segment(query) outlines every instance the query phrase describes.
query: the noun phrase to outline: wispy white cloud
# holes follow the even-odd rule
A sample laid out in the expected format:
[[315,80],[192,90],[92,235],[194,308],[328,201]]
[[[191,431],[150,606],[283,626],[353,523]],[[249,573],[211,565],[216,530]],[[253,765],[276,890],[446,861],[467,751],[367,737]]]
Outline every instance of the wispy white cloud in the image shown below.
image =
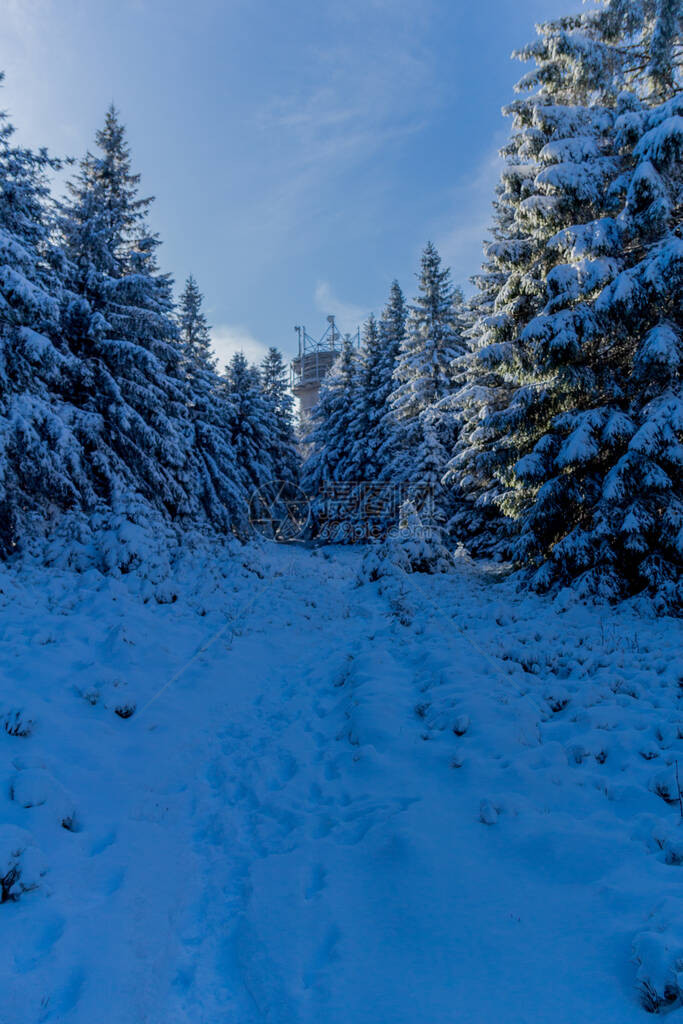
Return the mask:
[[[324,47],[318,38],[308,41],[300,56],[307,74],[292,77],[291,89],[280,92],[254,112],[253,121],[269,153],[277,153],[278,180],[269,182],[257,210],[250,210],[251,219],[264,226],[272,242],[291,238],[294,227],[299,238],[310,228],[317,235],[324,223],[329,229],[339,215],[338,204],[329,200],[350,172],[391,145],[420,131],[428,122],[433,111],[444,99],[433,59],[426,42],[432,0],[349,0],[326,11],[328,33]],[[373,45],[372,39],[387,40],[386,45]],[[363,214],[372,217],[371,206]]]
[[[2,71],[7,73],[10,85],[18,78],[31,81],[25,71],[27,63],[41,58],[44,47],[40,30],[50,11],[50,0],[3,0],[0,24],[0,49],[3,55]],[[32,74],[39,79],[35,86],[41,87],[40,76],[35,76],[35,69]],[[3,109],[8,105],[5,99],[2,105]]]
[[[454,281],[469,291],[469,278],[480,269],[482,261],[484,240],[489,237],[492,220],[492,205],[496,185],[499,180],[503,164],[498,152],[499,145],[482,160],[476,171],[467,181],[461,181],[451,190],[449,198],[449,213],[442,219],[441,230],[435,233],[435,242],[446,264],[450,266]],[[444,229],[444,223],[449,226]]]
[[369,311],[355,304],[340,300],[335,294],[329,282],[322,281],[317,284],[315,291],[315,302],[318,309],[327,315],[331,314],[335,316],[339,329],[344,333],[353,333],[369,315]]
[[224,324],[211,329],[211,340],[213,349],[219,361],[219,365],[222,370],[236,352],[242,352],[250,363],[260,363],[270,347],[254,337],[247,328],[237,325],[228,325]]
[[[85,127],[79,123],[78,102],[55,104],[55,97],[75,65],[74,45],[70,30],[69,13],[61,8],[59,0],[2,0],[2,15],[0,19],[0,51],[3,55],[2,69],[7,75],[0,98],[0,107],[7,112],[17,132],[17,142],[33,147],[46,145],[55,156],[65,156],[80,151]],[[60,60],[54,61],[57,52]]]

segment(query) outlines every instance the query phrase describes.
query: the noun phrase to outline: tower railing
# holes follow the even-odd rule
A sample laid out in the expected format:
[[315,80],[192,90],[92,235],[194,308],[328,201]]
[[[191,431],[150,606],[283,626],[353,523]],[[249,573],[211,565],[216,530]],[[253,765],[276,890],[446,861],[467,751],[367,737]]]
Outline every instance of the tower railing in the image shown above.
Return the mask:
[[[298,353],[290,363],[290,384],[296,395],[298,389],[316,388],[330,369],[341,350],[344,337],[349,338],[349,335],[342,336],[337,327],[334,316],[330,314],[327,318],[327,326],[320,338],[313,338],[306,330],[304,326],[295,326],[298,337]],[[354,345],[360,345],[360,332],[358,328],[354,337]]]

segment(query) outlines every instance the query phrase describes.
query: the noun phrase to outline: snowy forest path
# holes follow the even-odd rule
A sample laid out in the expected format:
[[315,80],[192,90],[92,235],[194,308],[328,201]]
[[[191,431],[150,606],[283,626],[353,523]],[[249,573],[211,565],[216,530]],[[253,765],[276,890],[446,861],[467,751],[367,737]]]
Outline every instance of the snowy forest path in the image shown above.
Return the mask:
[[[573,892],[571,922],[566,922],[568,892],[534,862],[534,840],[521,842],[521,857],[507,858],[501,830],[488,830],[485,806],[491,808],[496,823],[519,812],[515,797],[499,791],[511,748],[535,747],[547,708],[469,633],[472,619],[486,613],[490,587],[475,571],[456,576],[450,588],[468,587],[471,604],[459,615],[457,601],[442,602],[445,588],[417,578],[378,591],[357,586],[358,556],[318,557],[302,552],[282,560],[282,574],[266,585],[224,660],[234,684],[207,768],[197,840],[206,860],[205,889],[195,924],[202,937],[192,955],[201,966],[183,1001],[188,1019],[225,1020],[282,1024],[361,1024],[499,1020],[501,982],[515,995],[509,1021],[575,1021],[578,1004],[558,1009],[554,976],[558,962],[577,961],[577,971],[592,969],[607,1020],[642,1019],[638,1006],[624,1013],[623,992],[602,978],[622,950],[603,948],[599,932],[577,957],[576,934],[592,934],[596,901]],[[565,833],[547,840],[546,854],[562,873],[573,858],[590,866],[591,853]],[[585,998],[585,1012],[595,999],[595,988]],[[528,964],[519,949],[534,951]]]
[[[2,579],[5,620],[0,649],[26,702],[4,720],[33,723],[25,736],[0,733],[9,793],[28,792],[32,800],[6,799],[6,815],[47,854],[48,870],[40,890],[2,907],[0,919],[17,951],[1,1024],[131,1024],[452,1024],[574,1024],[578,1020],[628,1024],[648,1019],[637,1001],[630,943],[651,919],[664,928],[661,912],[679,870],[652,853],[651,830],[676,826],[675,809],[662,798],[680,734],[674,634],[651,632],[634,617],[628,634],[623,615],[609,624],[580,610],[563,613],[535,599],[515,603],[489,572],[462,559],[446,577],[389,575],[374,583],[362,582],[362,557],[354,550],[310,551],[266,546],[184,574],[136,594],[125,581],[52,576],[40,591]],[[58,826],[67,800],[76,808],[72,830]]]

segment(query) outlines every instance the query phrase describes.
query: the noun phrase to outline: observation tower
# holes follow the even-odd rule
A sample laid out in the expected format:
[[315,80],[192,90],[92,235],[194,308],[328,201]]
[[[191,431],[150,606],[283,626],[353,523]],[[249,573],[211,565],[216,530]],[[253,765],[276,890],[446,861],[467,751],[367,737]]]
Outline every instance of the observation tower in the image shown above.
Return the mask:
[[[314,339],[306,330],[305,326],[298,326],[294,328],[298,336],[298,353],[291,362],[290,371],[290,385],[293,393],[298,401],[300,416],[302,420],[308,417],[317,402],[321,383],[335,362],[341,350],[343,337],[337,328],[334,315],[328,315],[327,320],[327,327],[319,339]],[[359,328],[353,338],[354,345],[358,346],[360,342]],[[352,337],[346,334],[345,338]]]

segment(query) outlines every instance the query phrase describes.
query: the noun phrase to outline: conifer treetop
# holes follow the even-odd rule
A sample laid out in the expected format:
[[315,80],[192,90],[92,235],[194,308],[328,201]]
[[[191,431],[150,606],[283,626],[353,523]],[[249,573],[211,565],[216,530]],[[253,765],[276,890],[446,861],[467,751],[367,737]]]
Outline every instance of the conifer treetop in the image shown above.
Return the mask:
[[206,369],[215,370],[217,361],[211,347],[210,327],[203,311],[203,296],[194,277],[191,273],[187,279],[184,289],[180,297],[177,315],[180,341],[188,358],[193,362],[198,363]]

